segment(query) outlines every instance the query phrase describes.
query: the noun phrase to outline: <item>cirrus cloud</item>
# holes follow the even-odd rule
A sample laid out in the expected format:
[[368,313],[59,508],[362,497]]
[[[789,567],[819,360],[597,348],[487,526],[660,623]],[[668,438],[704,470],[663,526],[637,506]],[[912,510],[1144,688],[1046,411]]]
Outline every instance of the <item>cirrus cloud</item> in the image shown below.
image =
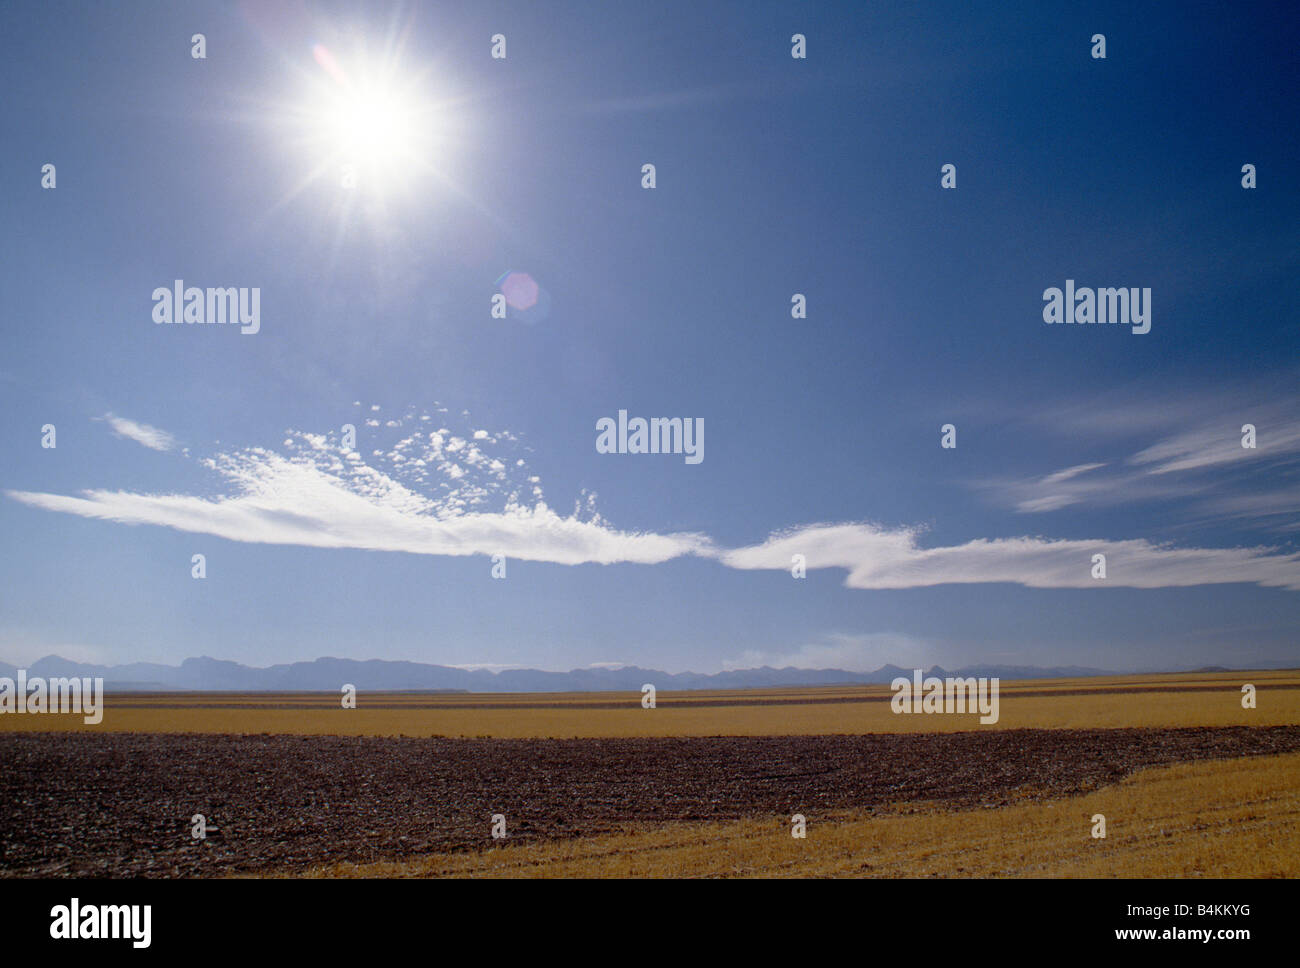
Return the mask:
[[109,413],[98,419],[106,421],[116,436],[132,440],[150,449],[166,452],[175,448],[175,438],[169,433],[158,428],[124,418]]

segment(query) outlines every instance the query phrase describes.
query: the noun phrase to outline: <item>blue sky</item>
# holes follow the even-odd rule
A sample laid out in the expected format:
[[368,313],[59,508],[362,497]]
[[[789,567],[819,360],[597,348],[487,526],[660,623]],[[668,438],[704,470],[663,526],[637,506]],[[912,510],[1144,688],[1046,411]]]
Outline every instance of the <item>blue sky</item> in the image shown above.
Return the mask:
[[[125,8],[9,3],[3,18],[4,313],[0,429],[0,658],[21,663],[51,652],[96,662],[169,661],[204,654],[260,665],[326,655],[563,669],[608,662],[705,672],[764,664],[871,669],[885,662],[1081,664],[1121,669],[1300,662],[1300,393],[1297,322],[1296,17],[1283,6],[1094,4],[1088,12],[1032,2],[971,11],[966,4],[770,4],[696,2],[643,5],[132,4]],[[1152,289],[1152,330],[1043,324],[1043,291],[1066,283]],[[154,324],[152,293],[179,278],[187,285],[260,288],[260,329]],[[618,414],[703,419],[705,459],[596,452],[596,421]],[[391,150],[367,155],[355,188],[338,177],[357,140],[332,122],[344,90],[377,90],[379,76],[402,105]],[[493,320],[490,299],[511,271],[537,281],[540,303]],[[1091,578],[1092,554],[1107,554],[1107,579]],[[808,318],[791,318],[791,294],[807,296]],[[807,59],[790,57],[792,34],[807,35]],[[1107,59],[1090,57],[1092,34],[1107,35]],[[507,578],[490,578],[494,553],[507,554]],[[957,425],[957,448],[939,446],[944,423]],[[1242,424],[1256,425],[1258,447],[1241,448]],[[191,578],[192,554],[206,555],[207,578]],[[806,555],[807,578],[791,577],[791,555]],[[57,188],[40,187],[44,164],[57,165]],[[507,58],[489,56],[495,33],[507,36]],[[206,59],[191,57],[192,34],[206,35]],[[957,188],[939,187],[946,163],[957,166]],[[1258,188],[1241,187],[1245,163],[1257,166]],[[640,187],[644,163],[656,165],[656,188]],[[43,425],[57,427],[57,447],[41,448]]]

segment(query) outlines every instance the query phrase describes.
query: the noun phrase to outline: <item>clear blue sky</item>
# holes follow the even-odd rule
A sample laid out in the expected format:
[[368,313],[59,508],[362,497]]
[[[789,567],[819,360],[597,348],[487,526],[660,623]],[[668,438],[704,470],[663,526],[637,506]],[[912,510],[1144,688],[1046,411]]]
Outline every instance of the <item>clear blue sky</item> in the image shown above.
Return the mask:
[[[643,4],[6,4],[0,15],[3,353],[0,357],[0,658],[23,664],[49,652],[106,663],[208,655],[260,665],[326,655],[564,669],[605,662],[699,671],[767,664],[871,669],[885,662],[1084,664],[1117,669],[1300,662],[1300,385],[1297,361],[1297,19],[1293,5],[972,4],[647,3]],[[1043,291],[1066,282],[1152,289],[1152,331],[1043,324]],[[261,289],[260,331],[153,323],[151,293],[174,282]],[[704,458],[596,453],[596,420],[628,414],[704,419]],[[347,91],[383,98],[402,106],[355,188],[342,187],[339,168],[375,116],[334,123]],[[493,320],[489,302],[507,272],[527,273],[542,289],[539,305]],[[940,448],[942,424],[957,425],[957,449]],[[789,56],[793,33],[807,35],[807,59]],[[943,164],[957,165],[957,189],[939,187]],[[1240,447],[1242,424],[1256,424],[1258,448]],[[1092,34],[1106,34],[1107,59],[1090,57]],[[793,293],[807,295],[808,318],[791,318]],[[489,577],[496,552],[507,554],[507,578]],[[192,554],[206,555],[207,579],[191,578]],[[1096,552],[1107,554],[1108,578],[1090,577]],[[507,58],[489,56],[494,33],[507,36]],[[793,553],[806,555],[807,579],[791,577]],[[192,34],[206,35],[206,59],[191,58]],[[342,449],[345,423],[357,427],[356,453]],[[57,165],[57,188],[40,187],[45,163]],[[656,165],[657,188],[640,187],[644,163]],[[1257,166],[1258,188],[1241,187],[1245,163]],[[40,447],[44,424],[57,427],[57,448]]]

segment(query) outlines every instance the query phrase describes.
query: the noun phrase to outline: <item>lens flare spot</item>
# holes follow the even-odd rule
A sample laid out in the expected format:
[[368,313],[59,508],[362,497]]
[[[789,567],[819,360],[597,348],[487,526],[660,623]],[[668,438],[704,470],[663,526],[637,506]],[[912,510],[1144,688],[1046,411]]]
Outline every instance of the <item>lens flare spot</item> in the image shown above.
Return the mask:
[[505,297],[507,304],[511,307],[518,310],[528,310],[537,304],[539,296],[539,287],[536,281],[527,273],[509,271],[498,279],[497,284],[500,291]]

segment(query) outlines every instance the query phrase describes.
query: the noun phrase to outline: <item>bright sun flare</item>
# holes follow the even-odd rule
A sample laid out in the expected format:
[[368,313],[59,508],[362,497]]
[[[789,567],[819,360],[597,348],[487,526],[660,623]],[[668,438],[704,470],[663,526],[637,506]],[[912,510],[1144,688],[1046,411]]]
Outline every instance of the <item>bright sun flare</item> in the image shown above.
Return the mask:
[[346,188],[355,185],[372,193],[385,194],[388,190],[434,169],[433,150],[439,141],[424,79],[409,78],[406,87],[396,84],[397,66],[395,60],[368,61],[363,55],[345,66],[326,48],[318,43],[313,50],[314,59],[323,72],[315,83],[316,91],[308,117],[308,139],[319,173],[329,178],[341,177]]
[[375,166],[412,160],[417,155],[419,112],[399,95],[389,91],[376,90],[356,92],[342,96],[325,114],[324,121],[329,140],[340,157]]

